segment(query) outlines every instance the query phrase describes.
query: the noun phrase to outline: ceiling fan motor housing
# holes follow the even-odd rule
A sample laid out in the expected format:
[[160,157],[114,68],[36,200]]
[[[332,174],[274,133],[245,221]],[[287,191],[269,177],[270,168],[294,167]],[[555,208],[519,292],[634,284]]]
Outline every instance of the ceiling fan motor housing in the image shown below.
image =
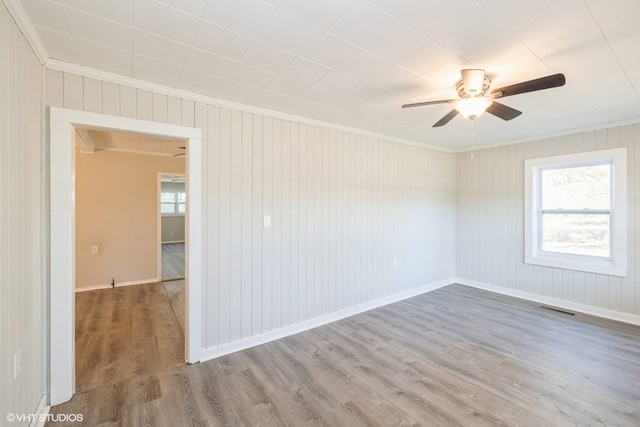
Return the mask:
[[487,96],[489,92],[492,81],[491,76],[485,74],[484,70],[478,69],[465,69],[461,71],[462,79],[457,84],[457,90],[460,98],[479,97]]

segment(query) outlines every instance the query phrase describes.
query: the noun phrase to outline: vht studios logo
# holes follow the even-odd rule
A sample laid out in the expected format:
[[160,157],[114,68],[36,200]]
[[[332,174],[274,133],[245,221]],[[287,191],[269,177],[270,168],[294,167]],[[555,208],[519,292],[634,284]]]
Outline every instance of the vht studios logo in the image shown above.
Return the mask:
[[11,423],[15,421],[21,422],[21,423],[26,421],[31,422],[35,420],[42,422],[83,422],[83,414],[22,414],[8,413],[6,416],[6,420]]

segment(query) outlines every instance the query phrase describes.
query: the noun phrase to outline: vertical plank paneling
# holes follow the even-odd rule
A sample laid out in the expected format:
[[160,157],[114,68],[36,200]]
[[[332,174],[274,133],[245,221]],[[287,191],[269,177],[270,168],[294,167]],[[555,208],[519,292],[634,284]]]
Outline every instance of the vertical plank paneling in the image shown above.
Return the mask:
[[[44,247],[48,230],[44,224],[47,217],[41,202],[45,194],[47,182],[41,181],[47,170],[42,170],[46,159],[42,138],[42,123],[45,112],[41,104],[46,91],[43,86],[43,69],[5,6],[0,4],[0,300],[0,341],[2,348],[0,352],[0,411],[4,423],[5,413],[28,414],[33,412],[47,386],[43,369],[47,363],[46,347],[47,335],[41,326],[46,325],[45,272],[40,260],[48,254]],[[52,98],[51,105],[64,106],[65,77],[60,72],[46,73],[49,94]],[[20,348],[22,356],[22,375],[13,379],[13,357]],[[76,104],[78,96],[71,95],[71,105]],[[82,87],[69,88],[69,91],[79,90],[82,96]]]
[[[0,5],[0,63],[4,64],[0,69],[0,141],[4,141],[0,145],[0,195],[2,202],[0,206],[0,307],[2,319],[0,330],[0,337],[3,346],[11,349],[0,352],[0,363],[5,367],[11,367],[11,355],[17,345],[15,333],[12,329],[3,325],[9,325],[10,321],[17,313],[10,300],[12,290],[9,286],[9,271],[10,267],[8,255],[10,246],[13,242],[8,241],[8,230],[10,225],[8,220],[10,201],[6,199],[9,184],[14,178],[8,172],[8,163],[16,159],[9,159],[9,143],[3,143],[11,140],[9,127],[12,122],[9,116],[11,110],[17,110],[17,101],[14,97],[10,97],[11,85],[17,86],[16,78],[10,73],[10,66],[3,66],[15,62],[15,56],[12,49],[11,29],[16,30],[12,25],[11,18],[4,7]],[[4,413],[9,413],[15,403],[8,387],[4,386],[0,388],[0,407]],[[47,81],[53,84],[59,80],[59,92],[58,101],[62,103],[62,74],[47,73]],[[0,378],[1,384],[10,384],[9,374],[10,368],[0,369]],[[49,91],[53,91],[52,87]]]
[[100,113],[102,112],[102,81],[85,77],[83,80],[84,87],[83,90],[83,101],[84,109],[91,112]]
[[263,268],[262,275],[262,330],[267,331],[272,329],[273,278],[273,236],[274,224],[278,224],[273,214],[273,119],[265,117],[263,123],[263,168],[262,172],[263,180],[263,213],[272,216],[272,227],[264,229],[262,245]]
[[243,112],[241,118],[242,123],[241,140],[237,142],[241,143],[241,213],[240,238],[241,242],[240,273],[240,288],[241,338],[251,337],[252,321],[252,274],[253,270],[252,255],[253,233],[253,222],[252,218],[253,212],[253,119],[252,114]]
[[231,292],[232,282],[231,277],[232,239],[231,224],[232,220],[231,197],[232,188],[231,181],[231,149],[232,143],[231,136],[231,110],[224,108],[220,108],[219,127],[219,188],[220,193],[219,214],[220,218],[219,237],[219,269],[218,302],[216,306],[218,314],[219,331],[218,342],[225,343],[230,341],[230,330]]
[[[200,127],[203,131],[203,196],[205,279],[203,294],[205,343],[210,347],[219,346],[363,303],[452,276],[453,220],[455,197],[455,156],[421,149],[359,135],[247,113],[106,82],[93,81],[84,87],[73,84],[75,77],[50,71],[50,103],[93,110],[99,107],[104,113],[179,125]],[[272,226],[266,229],[262,223],[264,213],[272,216]],[[95,92],[101,95],[101,100],[92,106]]]
[[63,77],[63,73],[59,71],[48,69],[50,70],[46,70],[46,91],[47,105],[55,107],[63,107],[64,97],[63,92],[64,88]]
[[290,322],[294,324],[300,321],[300,317],[299,306],[301,286],[300,277],[300,244],[301,236],[300,223],[301,219],[300,208],[301,203],[300,192],[301,171],[300,156],[300,145],[299,126],[295,123],[290,123],[290,146],[291,183],[290,218],[291,216],[290,231],[291,242],[290,251],[291,255],[290,260]]
[[251,249],[252,247],[251,266],[251,334],[255,335],[262,332],[262,276],[263,258],[262,254],[263,232],[263,148],[262,140],[263,132],[263,117],[258,115],[253,115],[252,134],[252,191],[252,236]]
[[83,77],[74,74],[64,73],[63,80],[63,86],[64,107],[72,109],[81,110],[83,109]]
[[[242,336],[241,328],[242,324],[242,235],[242,151],[242,112],[235,110],[231,110],[231,198],[230,202],[231,212],[231,220],[230,227],[231,231],[230,266],[230,341],[239,340]],[[169,121],[173,120],[170,115]]]
[[355,278],[356,256],[355,228],[356,224],[355,213],[355,169],[353,166],[355,163],[355,145],[353,139],[354,135],[346,135],[345,143],[347,147],[346,150],[347,163],[349,166],[346,170],[346,193],[345,197],[351,201],[350,203],[345,206],[346,232],[347,236],[345,245],[347,249],[344,257],[348,260],[346,264],[345,279],[346,282],[344,296],[346,306],[352,306],[355,302]]
[[298,130],[297,134],[298,144],[298,218],[299,218],[297,231],[298,239],[298,274],[297,278],[298,298],[297,310],[298,314],[298,322],[308,318],[307,304],[308,294],[308,282],[307,278],[309,253],[308,255],[308,226],[309,222],[308,217],[309,190],[308,192],[309,180],[308,153],[307,126],[303,124],[297,126]]
[[[620,277],[609,276],[608,281],[608,301],[607,308],[616,311],[621,311],[621,299],[622,293],[621,284],[622,282]],[[613,128],[607,129],[607,148],[617,148],[621,147],[621,128]]]
[[125,86],[119,86],[120,91],[119,96],[120,105],[119,110],[121,116],[126,117],[132,118],[136,118],[137,113],[136,98],[137,94],[137,90],[133,88]]
[[153,121],[163,123],[167,123],[167,118],[168,110],[167,105],[168,101],[166,95],[160,94],[154,92],[152,95],[152,115]]
[[[522,167],[525,159],[525,147],[522,143],[516,146],[516,156],[514,168],[515,172],[515,180],[512,198],[513,198],[513,208],[515,213],[515,221],[513,229],[513,233],[517,236],[523,234],[524,226],[524,207],[521,196],[524,186],[524,176]],[[514,249],[512,257],[512,261],[515,266],[516,277],[514,285],[519,290],[524,290],[525,274],[525,264],[523,263],[524,255],[524,249],[523,245],[517,243],[521,239],[515,239],[516,243]]]
[[284,222],[282,215],[283,186],[282,173],[282,120],[278,119],[273,119],[272,138],[272,212],[274,220],[274,225],[272,235],[272,297],[270,301],[272,307],[271,320],[273,329],[281,327],[282,293],[282,271],[283,267],[282,248]]
[[[221,235],[221,167],[220,163],[221,149],[221,134],[220,107],[207,106],[207,135],[206,154],[207,176],[206,197],[205,201],[208,221],[207,220],[206,257],[206,291],[205,308],[215,308],[215,310],[203,310],[207,321],[204,326],[206,347],[212,347],[219,344],[219,332],[220,328],[219,309],[221,281],[220,275]],[[161,121],[166,121],[166,96],[154,97],[154,113],[159,115]],[[165,108],[156,108],[161,106]]]
[[[519,262],[517,255],[521,250],[521,245],[516,244],[517,240],[512,237],[521,233],[517,228],[517,204],[522,203],[517,196],[522,191],[516,187],[519,166],[516,155],[517,145],[507,145],[508,157],[508,172],[507,199],[507,206],[510,213],[507,217],[507,227],[505,235],[505,239],[507,243],[506,261],[508,265],[508,273],[505,285],[513,288],[517,280],[516,273],[516,266]],[[520,171],[520,175],[523,173]]]
[[[532,158],[622,147],[627,147],[628,153],[627,175],[629,200],[637,200],[638,180],[636,172],[638,163],[636,125],[599,130],[488,149],[477,154],[477,160],[485,159],[485,174],[472,172],[476,166],[468,164],[465,153],[457,154],[457,237],[456,274],[461,277],[554,298],[625,313],[638,313],[638,287],[636,280],[638,257],[636,253],[637,239],[633,230],[638,226],[635,202],[628,207],[629,235],[634,237],[627,243],[630,256],[628,277],[617,277],[524,264],[522,259],[523,229],[523,160]],[[483,263],[486,269],[483,274]]]
[[195,101],[182,99],[180,107],[181,115],[180,124],[184,126],[193,127],[195,124]]
[[291,165],[291,123],[288,121],[282,121],[281,130],[281,135],[282,145],[281,150],[282,154],[281,175],[281,212],[282,224],[281,231],[282,235],[281,246],[281,280],[282,284],[281,289],[281,296],[280,325],[282,326],[291,324],[291,280],[290,276],[291,270]]
[[308,233],[306,257],[307,262],[306,271],[306,279],[307,283],[306,290],[306,319],[316,317],[315,305],[314,303],[317,276],[316,268],[317,260],[317,253],[315,249],[317,208],[316,201],[316,192],[313,183],[317,182],[316,178],[317,160],[315,157],[316,149],[314,126],[306,126],[306,131],[307,143],[306,152],[307,156],[306,161],[308,175],[307,180],[306,192],[307,196],[307,233]]
[[143,120],[149,120],[149,121],[153,119],[153,100],[152,93],[146,90],[136,89],[136,118]]
[[[384,258],[382,251],[382,242],[385,236],[381,232],[384,228],[384,224],[380,222],[382,215],[381,209],[382,205],[380,200],[384,188],[382,171],[383,171],[381,150],[384,146],[380,140],[374,140],[371,149],[371,181],[373,191],[371,203],[371,223],[373,244],[372,251],[374,263],[371,267],[371,294],[373,298],[380,298],[383,294],[381,288],[382,273],[383,263],[394,262]],[[333,183],[330,194],[338,196],[340,195],[337,182],[340,176],[336,176],[336,180]],[[336,151],[332,157],[336,170],[335,174],[337,174],[340,159],[336,146]],[[332,251],[337,258],[339,249],[338,244]],[[339,259],[332,260],[332,265],[339,265]],[[334,209],[339,209],[338,203]],[[334,282],[339,283],[339,279]]]
[[323,208],[322,201],[322,182],[324,169],[322,129],[315,126],[312,129],[313,134],[314,160],[313,190],[314,194],[313,209],[312,213],[313,219],[312,235],[314,259],[313,263],[313,276],[312,281],[313,291],[312,309],[313,317],[318,317],[322,312],[322,295],[323,291],[322,284],[322,266],[323,262],[322,243],[323,236],[322,231]]
[[477,205],[476,217],[481,225],[481,227],[477,227],[477,240],[476,245],[478,257],[478,272],[477,277],[479,281],[485,282],[487,274],[486,268],[487,262],[487,253],[484,249],[484,245],[486,240],[487,221],[487,204],[486,189],[483,184],[486,180],[487,156],[487,151],[483,151],[476,153],[479,155],[476,162],[477,167],[476,186],[476,195]]
[[333,263],[335,278],[335,286],[334,293],[336,305],[334,310],[342,310],[345,306],[344,289],[346,285],[344,278],[344,256],[345,234],[345,217],[343,208],[346,202],[344,196],[346,181],[345,170],[346,172],[346,158],[344,146],[344,132],[338,130],[335,137],[335,178],[333,182],[334,188],[334,218],[335,222],[334,239],[334,255]]
[[329,313],[329,249],[328,245],[329,237],[329,195],[330,141],[328,129],[321,129],[318,144],[320,162],[319,166],[320,178],[319,186],[320,194],[319,207],[320,217],[318,238],[320,255],[319,282],[321,288],[319,310],[322,315]]
[[120,114],[120,89],[118,85],[114,83],[108,82],[102,82],[102,114],[114,115],[116,116]]
[[180,99],[176,97],[172,96],[168,96],[167,101],[167,119],[168,123],[173,124],[180,125],[182,121],[182,103]]

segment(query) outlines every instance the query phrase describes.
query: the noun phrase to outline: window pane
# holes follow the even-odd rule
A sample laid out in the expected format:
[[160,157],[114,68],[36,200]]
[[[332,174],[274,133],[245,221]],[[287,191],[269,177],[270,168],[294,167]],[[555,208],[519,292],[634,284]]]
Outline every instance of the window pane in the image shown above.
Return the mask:
[[171,203],[162,203],[161,206],[161,213],[175,213],[175,204]]
[[182,204],[178,204],[178,212],[181,213],[185,213],[185,204],[181,203]]
[[548,213],[542,215],[542,250],[546,251],[603,257],[611,257],[609,227],[610,215],[606,214],[558,214]]
[[177,193],[177,202],[181,203],[185,203],[186,201],[186,194],[184,193]]
[[611,191],[611,164],[601,164],[597,165],[568,168],[541,170],[542,209],[610,209]]
[[175,193],[171,192],[162,192],[161,195],[161,202],[164,203],[171,203],[175,202]]

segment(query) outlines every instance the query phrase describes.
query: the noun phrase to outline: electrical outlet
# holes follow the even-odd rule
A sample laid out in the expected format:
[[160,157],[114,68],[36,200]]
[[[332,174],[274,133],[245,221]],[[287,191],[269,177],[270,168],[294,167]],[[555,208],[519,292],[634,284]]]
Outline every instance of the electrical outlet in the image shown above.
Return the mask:
[[15,380],[21,375],[22,371],[22,361],[21,350],[19,350],[15,353],[14,358],[14,380]]
[[92,245],[91,248],[91,253],[94,254],[98,254],[99,252],[99,246],[97,245]]
[[272,222],[271,219],[271,215],[264,215],[263,222],[264,228],[271,227]]

